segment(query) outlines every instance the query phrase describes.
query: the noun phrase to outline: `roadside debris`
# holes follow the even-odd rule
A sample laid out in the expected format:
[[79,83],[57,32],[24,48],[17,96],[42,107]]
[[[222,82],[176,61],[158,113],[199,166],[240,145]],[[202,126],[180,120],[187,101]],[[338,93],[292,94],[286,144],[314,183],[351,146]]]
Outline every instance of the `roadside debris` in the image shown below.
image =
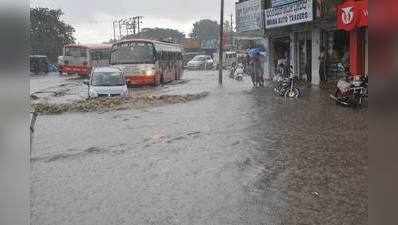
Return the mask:
[[126,98],[120,98],[116,97],[110,98],[101,98],[81,100],[76,102],[70,103],[61,104],[41,103],[34,103],[32,106],[37,113],[44,114],[59,114],[67,112],[85,112],[106,111],[121,110],[139,108],[143,108],[153,106],[159,106],[167,104],[172,104],[183,103],[191,101],[200,99],[205,97],[210,93],[206,92],[203,92],[198,94],[176,95],[162,95],[158,96],[152,95],[148,95],[134,96]]
[[320,196],[319,192],[313,191],[315,192],[312,192],[313,197],[315,198],[319,198]]

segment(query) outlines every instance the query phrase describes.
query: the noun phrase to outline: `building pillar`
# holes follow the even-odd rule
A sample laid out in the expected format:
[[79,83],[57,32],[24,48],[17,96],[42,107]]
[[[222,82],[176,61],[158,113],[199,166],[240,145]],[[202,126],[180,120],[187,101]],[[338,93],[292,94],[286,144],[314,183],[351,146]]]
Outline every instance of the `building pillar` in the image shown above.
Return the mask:
[[320,55],[321,35],[321,30],[318,28],[313,28],[312,33],[312,70],[311,68],[312,74],[312,84],[317,85],[321,84],[320,83],[320,76],[319,72],[320,66]]
[[292,65],[293,69],[292,70],[293,74],[297,75],[296,55],[297,51],[296,50],[296,33],[292,32],[290,34],[290,62],[289,62],[291,67]]
[[269,51],[268,58],[269,66],[269,70],[270,78],[273,79],[275,75],[275,71],[274,56],[274,49],[273,42],[271,37],[268,37],[269,43]]
[[364,55],[365,60],[364,62],[365,64],[364,71],[365,69],[364,74],[367,75],[368,75],[368,69],[369,71],[368,62],[369,57],[368,52],[368,41],[369,43],[368,34],[368,30],[367,28],[365,32],[364,45],[364,51],[365,57]]
[[355,29],[351,31],[350,32],[350,71],[353,76],[361,76],[362,74],[362,44],[360,31],[356,29]]
[[271,53],[270,42],[268,37],[264,37],[264,43],[265,51],[266,55],[265,53],[264,68],[264,78],[267,80],[271,79],[270,68],[270,59]]

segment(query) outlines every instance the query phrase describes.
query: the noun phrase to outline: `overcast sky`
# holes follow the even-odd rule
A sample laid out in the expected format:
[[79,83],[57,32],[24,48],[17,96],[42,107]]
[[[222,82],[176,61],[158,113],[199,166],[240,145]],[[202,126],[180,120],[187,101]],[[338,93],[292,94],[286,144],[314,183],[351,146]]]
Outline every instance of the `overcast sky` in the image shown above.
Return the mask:
[[[112,21],[126,17],[137,16],[143,16],[143,27],[157,27],[177,29],[186,34],[192,31],[192,24],[199,19],[205,19],[219,20],[220,0],[106,0],[30,0],[31,7],[39,7],[59,8],[63,10],[65,14],[63,20],[73,26],[76,30],[75,36],[78,42],[83,43],[95,43],[107,41],[113,37]],[[225,0],[225,19],[230,19],[230,14],[234,14],[234,7],[236,0]]]

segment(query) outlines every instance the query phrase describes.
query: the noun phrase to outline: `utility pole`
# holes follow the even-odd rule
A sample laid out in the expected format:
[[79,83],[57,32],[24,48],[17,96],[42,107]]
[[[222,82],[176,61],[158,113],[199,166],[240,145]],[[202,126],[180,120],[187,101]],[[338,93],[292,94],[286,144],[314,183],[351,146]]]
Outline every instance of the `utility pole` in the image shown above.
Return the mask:
[[141,26],[140,26],[142,22],[142,20],[140,20],[144,17],[140,16],[139,16],[135,17],[135,18],[137,30],[137,33],[140,33],[141,29]]
[[113,21],[113,30],[114,42],[116,42],[116,36],[115,23],[117,21]]
[[230,16],[231,30],[233,30],[233,15],[231,12]]
[[133,17],[131,27],[132,25],[133,30],[133,34],[136,35],[137,31],[136,32],[137,25],[136,27],[137,17]]
[[[118,29],[119,31],[119,40],[123,38],[122,37],[126,35],[128,36],[132,34],[135,35],[141,31],[142,18],[144,18],[141,16],[137,16],[135,17],[131,17],[118,20],[115,20],[113,23],[114,34],[114,38],[116,41],[116,35],[117,31],[116,30]],[[118,23],[118,27],[119,28],[117,28],[116,27]]]
[[222,86],[223,80],[223,41],[224,17],[224,0],[221,0],[220,19],[220,33],[219,56],[219,82],[218,80],[219,86]]
[[231,22],[230,20],[230,30],[231,28],[230,33],[230,49],[233,49],[233,32],[234,34],[233,25],[233,15],[231,12],[230,18]]
[[122,36],[121,27],[121,20],[118,21],[119,27],[119,39],[120,41]]

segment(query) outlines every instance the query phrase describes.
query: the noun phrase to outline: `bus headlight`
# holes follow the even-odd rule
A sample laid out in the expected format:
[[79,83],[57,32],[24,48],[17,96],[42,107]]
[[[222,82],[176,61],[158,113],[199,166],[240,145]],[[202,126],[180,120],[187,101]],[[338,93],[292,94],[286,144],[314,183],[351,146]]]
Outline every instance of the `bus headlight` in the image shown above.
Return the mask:
[[155,71],[153,70],[146,70],[145,73],[146,76],[154,76],[155,75]]
[[89,93],[89,97],[93,98],[97,98],[98,96],[98,94],[95,90],[91,89],[90,89]]

